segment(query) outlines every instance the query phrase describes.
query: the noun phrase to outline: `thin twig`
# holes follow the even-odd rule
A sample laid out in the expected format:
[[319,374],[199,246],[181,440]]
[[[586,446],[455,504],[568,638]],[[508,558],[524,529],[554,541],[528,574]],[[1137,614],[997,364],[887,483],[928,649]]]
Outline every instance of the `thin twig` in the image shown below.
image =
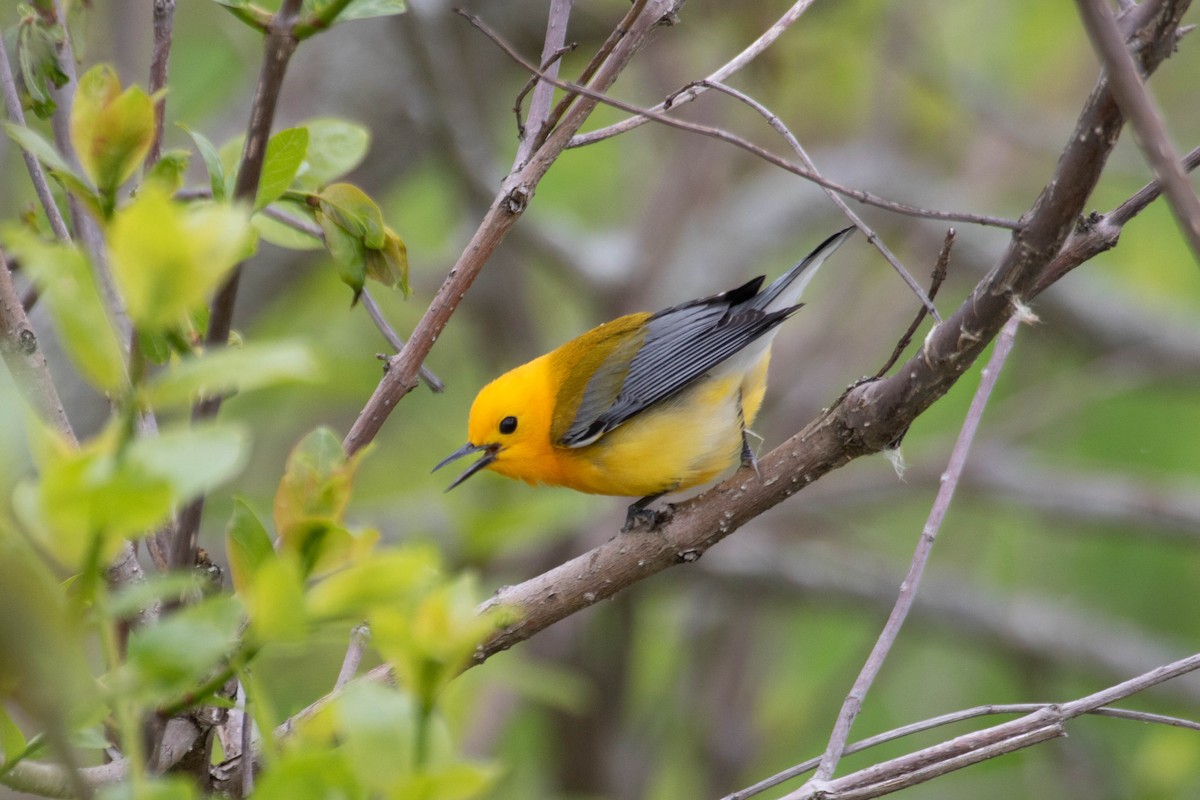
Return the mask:
[[[734,58],[712,73],[707,78],[673,94],[666,100],[650,109],[651,112],[661,112],[671,108],[677,108],[695,99],[708,88],[707,82],[723,82],[753,60],[772,44],[808,9],[814,0],[799,0],[777,21],[752,43]],[[568,146],[572,148],[587,145],[633,129],[650,121],[653,117],[640,113],[638,115],[606,127],[573,137]]]
[[370,638],[370,632],[367,625],[363,624],[357,626],[351,630],[349,644],[340,670],[334,685],[335,690],[341,689],[357,676],[358,670],[368,642]]
[[[62,242],[71,242],[71,237],[62,214],[55,201],[44,171],[38,159],[27,151],[22,150],[22,155],[38,198],[45,212],[56,237]],[[25,127],[25,120],[3,38],[0,35],[0,82],[3,86],[5,105],[9,119],[16,125]],[[27,301],[25,305],[26,311],[32,306],[32,302]],[[36,301],[36,293],[29,299]]]
[[966,463],[967,456],[988,401],[1012,346],[1021,317],[1015,313],[1000,332],[991,358],[982,373],[980,382],[951,455],[932,508],[920,537],[909,572],[902,585],[891,615],[840,711],[824,755],[812,780],[813,786],[819,786],[831,777],[844,750],[852,724],[870,687],[881,668],[912,606],[935,541]]
[[1194,256],[1200,263],[1200,200],[1190,182],[1171,143],[1162,115],[1139,75],[1137,66],[1127,48],[1125,40],[1105,0],[1076,0],[1082,20],[1093,45],[1106,67],[1114,97],[1133,129],[1135,138],[1164,190],[1169,204],[1191,247]]
[[[241,695],[242,703],[241,713],[242,717],[242,725],[240,733],[240,754],[244,760],[252,757],[253,749],[252,745],[253,739],[254,720],[250,712],[251,704],[251,699],[243,683],[239,682],[238,691]],[[243,769],[241,776],[241,798],[251,798],[253,793],[255,769]]]
[[[517,168],[526,162],[536,146],[546,137],[555,85],[539,80],[533,90],[525,129],[517,150],[513,168]],[[573,0],[551,0],[541,60],[544,73],[554,78],[558,76],[561,55],[567,51],[564,47],[571,8]]]
[[[849,745],[845,751],[846,755],[858,753],[876,746],[915,734],[964,721],[990,715],[1027,714],[1054,707],[1049,703],[1016,703],[983,705],[941,715],[887,731]],[[1101,707],[1086,713],[1093,715],[1200,731],[1200,723],[1176,717],[1117,708]],[[820,761],[820,757],[814,757],[746,788],[725,796],[720,800],[745,800],[802,775],[816,767]]]
[[[955,240],[956,232],[953,228],[948,228],[941,249],[939,253],[932,274],[928,295],[931,301],[935,298],[948,273],[948,268],[951,249]],[[918,309],[913,320],[898,341],[894,351],[871,379],[875,380],[883,377],[895,364],[911,342],[912,337],[923,321],[927,312],[927,307],[923,306]]]
[[722,129],[678,119],[624,102],[582,85],[550,78],[516,51],[505,41],[475,16],[460,10],[461,14],[505,52],[511,59],[530,72],[562,89],[577,93],[592,100],[632,113],[639,114],[670,127],[695,133],[732,144],[778,167],[860,202],[909,216],[942,220],[1019,230],[1022,226],[1020,221],[993,216],[926,209],[886,199],[872,193],[839,184],[775,154],[743,138]]
[[899,788],[916,784],[1008,751],[1007,745],[1025,746],[1034,743],[1025,738],[1040,731],[1061,728],[1062,723],[1167,681],[1200,669],[1200,653],[1162,666],[1124,682],[1071,702],[1046,706],[1022,718],[963,735],[942,743],[867,768],[828,782],[814,792],[807,785],[785,796],[782,800],[817,800],[824,797],[833,800],[863,800],[892,792]]
[[[153,0],[153,18],[154,40],[150,67],[149,90],[152,95],[165,89],[168,81],[169,59],[173,37],[173,17],[177,0]],[[154,136],[146,161],[147,168],[154,165],[161,156],[166,103],[166,93],[155,102],[154,115],[155,123]]]
[[[404,340],[387,321],[380,308],[365,286],[360,296],[363,305],[376,327],[398,354],[406,345]],[[434,393],[442,393],[445,389],[445,385],[426,365],[421,365],[417,375]],[[386,360],[390,363],[390,357]]]
[[[397,353],[403,349],[405,342],[387,321],[378,305],[368,290],[364,288],[359,299],[380,332]],[[281,211],[273,206],[268,206],[261,213],[297,231],[310,236],[324,243],[324,232],[319,226]],[[435,393],[445,392],[445,384],[441,379],[423,364],[418,373],[420,378]]]
[[[871,244],[875,246],[921,302],[923,309],[928,311],[939,324],[942,320],[931,299],[875,232],[852,210],[838,194],[831,189],[823,187],[825,192],[830,199],[855,226],[864,233]],[[747,105],[761,115],[775,131],[781,135],[797,155],[806,168],[815,174],[819,173],[815,163],[782,120],[764,105],[747,94],[718,82],[705,81],[711,88],[735,98]]]

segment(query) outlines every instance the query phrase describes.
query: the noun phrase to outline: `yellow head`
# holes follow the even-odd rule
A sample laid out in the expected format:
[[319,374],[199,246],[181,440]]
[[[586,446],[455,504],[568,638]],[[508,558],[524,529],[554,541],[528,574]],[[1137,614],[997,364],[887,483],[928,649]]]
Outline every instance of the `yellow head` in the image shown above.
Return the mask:
[[547,357],[542,357],[517,368],[495,379],[480,391],[471,408],[468,425],[469,442],[440,463],[435,470],[470,453],[481,452],[485,454],[448,487],[453,488],[481,469],[488,468],[511,478],[517,478],[533,483],[551,480],[557,459],[549,437],[556,393],[551,386]]

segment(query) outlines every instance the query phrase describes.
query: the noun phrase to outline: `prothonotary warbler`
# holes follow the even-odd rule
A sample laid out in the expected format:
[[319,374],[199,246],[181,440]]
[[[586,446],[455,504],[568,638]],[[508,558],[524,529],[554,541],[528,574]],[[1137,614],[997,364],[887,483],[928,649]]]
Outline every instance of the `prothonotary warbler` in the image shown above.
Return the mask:
[[627,529],[640,517],[653,514],[645,506],[662,495],[702,484],[741,464],[755,464],[745,431],[754,421],[764,396],[771,343],[779,325],[800,308],[798,298],[819,267],[854,231],[848,227],[825,240],[808,256],[760,292],[762,275],[733,290],[652,313],[635,313],[612,320],[495,379],[478,393],[469,414],[468,443],[438,464],[435,469],[477,451],[483,455],[451,484],[448,491],[484,468],[528,482],[556,485],[594,494],[643,497],[628,508]]

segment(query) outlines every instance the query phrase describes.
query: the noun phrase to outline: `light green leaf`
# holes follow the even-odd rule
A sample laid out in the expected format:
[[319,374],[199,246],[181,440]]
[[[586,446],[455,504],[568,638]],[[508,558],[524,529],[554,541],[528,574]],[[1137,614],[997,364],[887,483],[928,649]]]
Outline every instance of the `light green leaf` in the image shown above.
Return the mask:
[[167,481],[173,488],[177,498],[186,501],[210,490],[236,475],[244,466],[248,443],[246,434],[241,428],[227,423],[214,423],[160,432],[158,436],[139,438],[126,448],[124,457],[145,473]]
[[101,64],[92,68],[79,78],[70,118],[70,139],[85,173],[104,197],[111,198],[116,189],[137,171],[149,151],[153,139],[155,126],[152,100],[140,87],[132,86],[122,92],[117,74],[110,65]]
[[344,120],[331,118],[321,118],[306,122],[305,126],[309,132],[309,144],[306,159],[297,176],[298,185],[304,189],[315,191],[351,171],[361,163],[365,157],[370,143],[370,134],[367,128]]
[[128,312],[139,328],[161,331],[183,325],[191,312],[204,303],[210,293],[236,264],[246,256],[252,239],[252,231],[245,213],[224,203],[191,207],[172,201],[166,193],[154,187],[146,187],[131,204],[116,213],[110,229],[110,247],[113,275],[126,301]]
[[202,356],[183,360],[155,376],[143,389],[141,396],[143,403],[155,408],[165,408],[189,404],[198,397],[224,395],[236,390],[246,391],[287,382],[312,382],[320,379],[320,371],[310,349],[297,343],[284,342],[272,344],[253,344],[235,348],[231,347],[212,350]]
[[27,742],[21,730],[7,713],[2,705],[0,705],[0,765],[24,752],[27,746]]
[[187,132],[192,139],[205,165],[214,199],[218,201],[224,200],[226,196],[226,179],[225,170],[220,155],[211,141],[201,133],[193,130],[182,124],[178,124],[180,128]]
[[406,297],[409,293],[409,269],[406,246],[399,236],[389,228],[385,227],[386,238],[382,249],[365,249],[366,276],[391,288],[399,288]]
[[309,590],[307,597],[308,611],[313,618],[327,620],[356,620],[368,617],[376,606],[402,607],[411,605],[439,579],[440,573],[438,553],[433,547],[414,547],[375,554],[327,577]]
[[379,249],[384,246],[386,233],[381,211],[377,204],[364,192],[356,186],[346,183],[337,183],[329,186],[318,194],[319,208],[322,214],[334,220],[336,224],[361,241],[368,248]]
[[30,153],[49,169],[60,172],[72,173],[72,169],[62,155],[55,149],[53,145],[29,128],[5,121],[4,126],[7,133],[22,149]]
[[365,283],[367,270],[366,251],[361,240],[343,228],[331,217],[322,215],[319,220],[325,235],[325,244],[334,262],[334,266],[341,280],[354,291],[353,302],[356,303]]
[[[337,705],[340,740],[348,763],[352,770],[364,783],[369,795],[388,796],[390,790],[413,776],[413,756],[417,734],[415,728],[416,711],[413,697],[397,689],[356,681],[347,688]],[[389,795],[404,797],[418,797],[422,795]]]
[[268,141],[254,206],[255,211],[260,210],[281,196],[292,184],[305,158],[309,143],[309,131],[303,127],[284,129],[273,136]]
[[242,616],[241,604],[230,595],[217,595],[183,608],[151,625],[133,629],[130,635],[125,668],[118,676],[118,685],[125,690],[152,699],[164,699],[195,688],[195,682],[233,652],[238,640]]
[[136,786],[131,780],[106,786],[96,794],[97,800],[194,800],[198,796],[194,783],[185,778],[174,776],[161,776],[151,779],[143,778]]
[[63,346],[81,374],[96,387],[107,392],[117,392],[126,382],[125,361],[122,348],[112,327],[93,273],[83,253],[73,245],[52,244],[43,241],[24,229],[13,225],[4,229],[3,238],[9,249],[19,260],[40,289],[50,310],[51,320]]
[[185,596],[197,594],[203,586],[196,572],[183,572],[159,573],[148,574],[140,581],[127,584],[111,596],[105,608],[112,618],[121,618],[132,615],[156,603],[169,600],[177,600]]
[[162,154],[159,159],[147,173],[145,179],[146,185],[153,185],[169,194],[178,191],[183,185],[190,158],[190,152],[185,150],[172,150]]
[[47,23],[43,16],[35,13],[24,14],[17,35],[17,53],[22,101],[38,118],[47,119],[54,113],[56,106],[53,95],[54,90],[63,87],[69,79],[61,67],[58,50],[65,36],[62,25],[55,23]]
[[[396,15],[403,13],[408,9],[405,0],[353,0],[338,14],[334,22],[339,23],[356,20]],[[320,13],[320,9],[331,4],[330,0],[322,0],[313,4],[316,13]]]
[[289,642],[302,640],[305,636],[307,627],[304,611],[303,590],[303,579],[300,568],[293,557],[280,557],[270,559],[262,563],[249,583],[248,590],[244,595],[252,627],[259,641],[265,642],[272,641]]
[[274,556],[274,549],[269,535],[259,519],[242,498],[236,498],[233,513],[226,534],[227,555],[235,589],[240,594],[246,593],[259,567]]

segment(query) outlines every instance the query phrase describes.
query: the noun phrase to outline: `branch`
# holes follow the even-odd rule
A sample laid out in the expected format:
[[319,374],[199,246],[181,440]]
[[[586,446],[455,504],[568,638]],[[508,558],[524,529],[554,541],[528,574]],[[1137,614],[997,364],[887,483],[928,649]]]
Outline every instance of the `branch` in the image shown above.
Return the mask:
[[820,765],[812,780],[815,786],[823,783],[833,774],[844,750],[853,721],[857,717],[861,704],[895,641],[913,603],[934,543],[966,463],[966,458],[990,396],[1013,344],[1017,328],[1021,320],[1019,314],[1014,314],[1003,328],[971,404],[942,479],[932,508],[921,535],[909,570],[888,620],[841,709]]
[[[695,562],[706,550],[747,522],[829,472],[857,458],[883,450],[909,427],[914,419],[949,390],[1012,315],[1011,296],[1021,297],[1062,246],[1100,175],[1121,128],[1120,114],[1102,78],[1088,100],[1048,185],[1025,217],[1025,225],[989,274],[946,322],[933,329],[921,349],[890,377],[857,387],[834,413],[816,421],[759,460],[759,475],[745,468],[720,485],[677,506],[673,517],[652,536],[620,536],[543,574],[499,591],[491,602],[521,608],[524,618],[491,638],[475,654],[478,663],[578,611],[676,564]],[[1175,24],[1189,3],[1167,1],[1142,29],[1155,29],[1158,37],[1140,51],[1148,70],[1158,65],[1173,40]]]
[[[153,0],[154,5],[153,14],[154,42],[150,67],[149,90],[151,96],[167,87],[169,60],[173,35],[173,17],[177,0]],[[151,147],[146,160],[147,168],[157,162],[161,155],[166,103],[165,93],[155,102],[155,129]]]
[[47,362],[12,281],[11,272],[2,252],[0,252],[0,355],[18,387],[41,418],[75,444],[76,438],[48,368]]
[[1171,143],[1163,118],[1138,73],[1138,69],[1112,14],[1103,0],[1076,0],[1085,27],[1093,45],[1106,67],[1117,103],[1133,127],[1135,138],[1159,181],[1164,187],[1168,202],[1191,247],[1194,256],[1200,261],[1200,201],[1187,176]]
[[[886,246],[879,237],[832,189],[823,187],[828,197],[855,226],[865,234],[868,240],[884,257],[921,302],[923,309],[927,311],[938,324],[942,321],[941,317],[931,299],[897,258]],[[710,83],[711,87],[748,105],[767,120],[768,124],[782,136],[801,160],[805,167],[815,174],[819,174],[816,165],[793,134],[775,114],[749,95],[720,83]]]
[[967,734],[889,761],[883,762],[826,783],[815,792],[803,788],[785,796],[784,800],[862,800],[887,794],[1013,750],[1063,735],[1062,724],[1066,721],[1106,706],[1163,682],[1200,669],[1200,653],[1163,666],[1132,679],[1071,702],[1046,706],[1020,719]]
[[[417,372],[437,338],[485,263],[527,207],[539,182],[596,105],[596,99],[588,97],[572,106],[545,141],[522,167],[508,175],[474,234],[413,332],[406,346],[392,363],[342,443],[350,456],[373,439],[399,400],[415,387]],[[678,0],[650,0],[642,8],[596,73],[592,84],[603,90],[612,84],[627,64],[665,19],[670,19]]]
[[[550,115],[555,85],[540,80],[534,88],[530,101],[529,113],[514,163],[514,170],[525,163],[536,147],[541,145],[551,126]],[[559,57],[565,44],[567,26],[573,0],[551,0],[541,62],[548,76],[557,77],[560,65]]]
[[[71,237],[61,213],[54,199],[44,171],[36,157],[27,151],[22,150],[22,155],[38,198],[46,214],[52,229],[59,241],[69,242]],[[2,82],[6,110],[9,118],[14,124],[23,127],[26,123],[3,39],[0,35],[0,84]]]
[[[1013,714],[1028,714],[1051,708],[1053,704],[1037,703],[983,705],[934,717],[894,729],[859,741],[847,747],[845,751],[847,755],[863,751],[876,746],[921,732],[983,716]],[[1094,715],[1200,731],[1200,723],[1175,717],[1116,708],[1102,707],[1086,713]],[[746,788],[725,796],[720,800],[745,800],[803,774],[816,767],[820,760],[819,756],[797,765]]]
[[[814,0],[798,0],[788,11],[758,38],[734,58],[699,82],[691,84],[649,110],[651,113],[665,111],[669,108],[676,108],[692,101],[714,84],[725,81],[768,48],[808,9]],[[591,144],[633,129],[654,119],[647,113],[638,111],[636,116],[598,130],[574,136],[568,144],[570,148]]]
[[[264,55],[252,104],[248,128],[233,195],[233,200],[250,205],[256,196],[275,110],[289,60],[298,43],[293,31],[301,5],[301,0],[285,0],[279,11],[272,19],[264,42]],[[218,291],[213,301],[205,341],[209,347],[227,344],[232,327],[233,313],[243,264],[238,264]],[[170,556],[170,565],[175,568],[186,568],[191,566],[205,501],[203,494],[180,512]],[[192,409],[193,422],[215,417],[224,398],[216,396],[203,399]]]
[[863,203],[910,216],[975,224],[1018,230],[1022,224],[1018,221],[985,215],[925,209],[883,198],[870,192],[845,186],[830,180],[813,171],[785,159],[743,138],[722,129],[678,119],[621,101],[579,84],[552,78],[521,56],[497,35],[472,16],[461,12],[511,58],[525,69],[543,80],[606,105],[643,116],[666,126],[699,134],[732,144],[774,165],[817,184]]

